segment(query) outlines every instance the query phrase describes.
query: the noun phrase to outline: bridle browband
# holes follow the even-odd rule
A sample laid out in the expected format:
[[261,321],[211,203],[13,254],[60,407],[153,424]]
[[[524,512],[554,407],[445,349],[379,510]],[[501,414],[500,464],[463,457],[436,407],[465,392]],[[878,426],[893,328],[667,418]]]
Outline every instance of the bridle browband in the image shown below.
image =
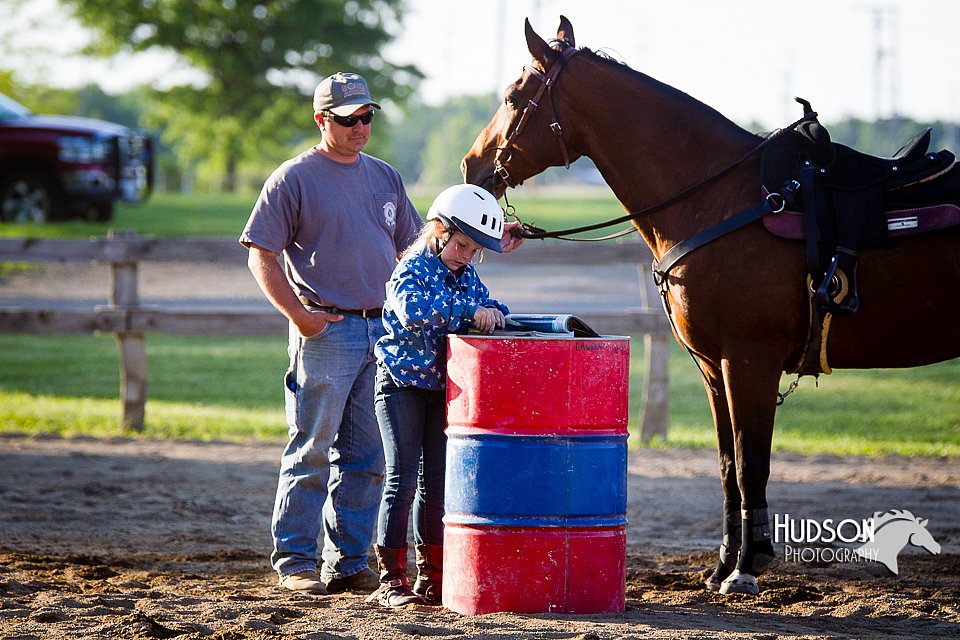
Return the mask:
[[523,130],[530,118],[540,105],[543,95],[547,93],[553,115],[549,128],[557,139],[560,146],[565,168],[569,168],[570,164],[569,155],[558,116],[552,90],[553,84],[568,60],[580,50],[566,41],[557,41],[563,47],[559,57],[544,74],[531,65],[525,65],[525,69],[533,76],[541,81],[540,86],[534,97],[529,100],[522,113],[517,125],[508,137],[504,146],[497,149],[494,159],[494,174],[509,188],[515,188],[518,184],[513,182],[501,159],[505,154],[507,162],[512,156],[513,143]]
[[[794,129],[801,123],[808,119],[810,115],[806,115],[787,127],[775,131],[740,157],[703,180],[687,187],[658,203],[607,221],[561,230],[547,231],[520,221],[522,226],[519,235],[526,239],[539,239],[554,238],[562,240],[595,242],[616,238],[636,231],[635,227],[600,238],[571,238],[566,236],[608,227],[627,222],[631,222],[641,217],[668,208],[717,181],[744,163],[762,150],[783,133]],[[529,65],[523,67],[542,82],[538,90],[528,102],[515,128],[508,137],[504,146],[497,149],[493,162],[495,175],[509,188],[514,188],[520,183],[514,183],[503,162],[511,160],[513,144],[525,127],[529,119],[540,105],[544,93],[548,94],[553,117],[549,126],[560,146],[565,168],[569,169],[570,161],[552,90],[554,83],[568,60],[581,51],[568,42],[561,40],[555,43],[562,47],[560,55],[544,73]],[[519,221],[507,199],[505,190],[504,197],[507,213]]]

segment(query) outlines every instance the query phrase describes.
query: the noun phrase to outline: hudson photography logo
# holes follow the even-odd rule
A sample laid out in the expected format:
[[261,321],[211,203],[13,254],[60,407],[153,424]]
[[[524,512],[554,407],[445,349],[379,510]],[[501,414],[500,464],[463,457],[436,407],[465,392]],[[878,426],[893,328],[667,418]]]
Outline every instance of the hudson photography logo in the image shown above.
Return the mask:
[[927,529],[928,520],[917,517],[907,510],[892,509],[886,512],[875,512],[871,518],[857,520],[848,518],[837,520],[830,518],[819,520],[795,517],[788,514],[774,514],[773,530],[774,542],[784,544],[784,560],[788,562],[815,563],[876,562],[883,564],[894,574],[899,574],[898,555],[903,548],[910,545],[922,548],[935,555],[940,553],[941,547]]

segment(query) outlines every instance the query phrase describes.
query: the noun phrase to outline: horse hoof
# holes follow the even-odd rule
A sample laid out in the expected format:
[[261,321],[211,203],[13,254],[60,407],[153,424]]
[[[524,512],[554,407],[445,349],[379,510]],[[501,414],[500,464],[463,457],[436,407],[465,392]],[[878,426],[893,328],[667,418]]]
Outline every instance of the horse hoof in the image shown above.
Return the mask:
[[719,589],[719,593],[723,595],[734,593],[753,595],[758,595],[759,589],[755,577],[751,575],[735,571],[729,577],[724,580]]
[[710,591],[716,592],[721,590],[722,582],[712,577],[705,580],[705,588]]

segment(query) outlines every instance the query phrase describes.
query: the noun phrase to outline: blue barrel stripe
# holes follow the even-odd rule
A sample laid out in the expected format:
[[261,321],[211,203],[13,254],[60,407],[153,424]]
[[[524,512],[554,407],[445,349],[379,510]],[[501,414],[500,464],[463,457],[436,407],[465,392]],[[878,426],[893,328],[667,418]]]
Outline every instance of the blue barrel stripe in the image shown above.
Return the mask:
[[495,517],[484,517],[476,514],[454,513],[447,512],[443,519],[444,524],[469,526],[512,527],[555,528],[565,529],[582,528],[594,529],[599,528],[622,527],[628,523],[625,514],[611,514],[607,516],[593,516],[577,518],[571,517],[517,516],[499,515]]
[[466,436],[448,433],[445,503],[446,523],[497,526],[564,526],[594,527],[626,525],[626,435],[528,436],[477,433]]

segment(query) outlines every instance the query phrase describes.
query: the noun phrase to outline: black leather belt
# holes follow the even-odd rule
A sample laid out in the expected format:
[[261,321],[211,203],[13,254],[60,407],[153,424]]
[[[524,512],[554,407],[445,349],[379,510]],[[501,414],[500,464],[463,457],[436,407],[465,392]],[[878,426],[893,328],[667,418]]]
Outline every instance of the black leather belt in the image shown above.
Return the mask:
[[338,314],[347,314],[360,316],[366,319],[382,318],[382,307],[363,309],[344,309],[332,306],[320,305],[303,296],[298,296],[303,304],[309,307],[329,313]]
[[343,309],[335,307],[330,307],[318,306],[317,308],[328,313],[357,315],[366,319],[381,318],[382,316],[382,307],[366,309]]

